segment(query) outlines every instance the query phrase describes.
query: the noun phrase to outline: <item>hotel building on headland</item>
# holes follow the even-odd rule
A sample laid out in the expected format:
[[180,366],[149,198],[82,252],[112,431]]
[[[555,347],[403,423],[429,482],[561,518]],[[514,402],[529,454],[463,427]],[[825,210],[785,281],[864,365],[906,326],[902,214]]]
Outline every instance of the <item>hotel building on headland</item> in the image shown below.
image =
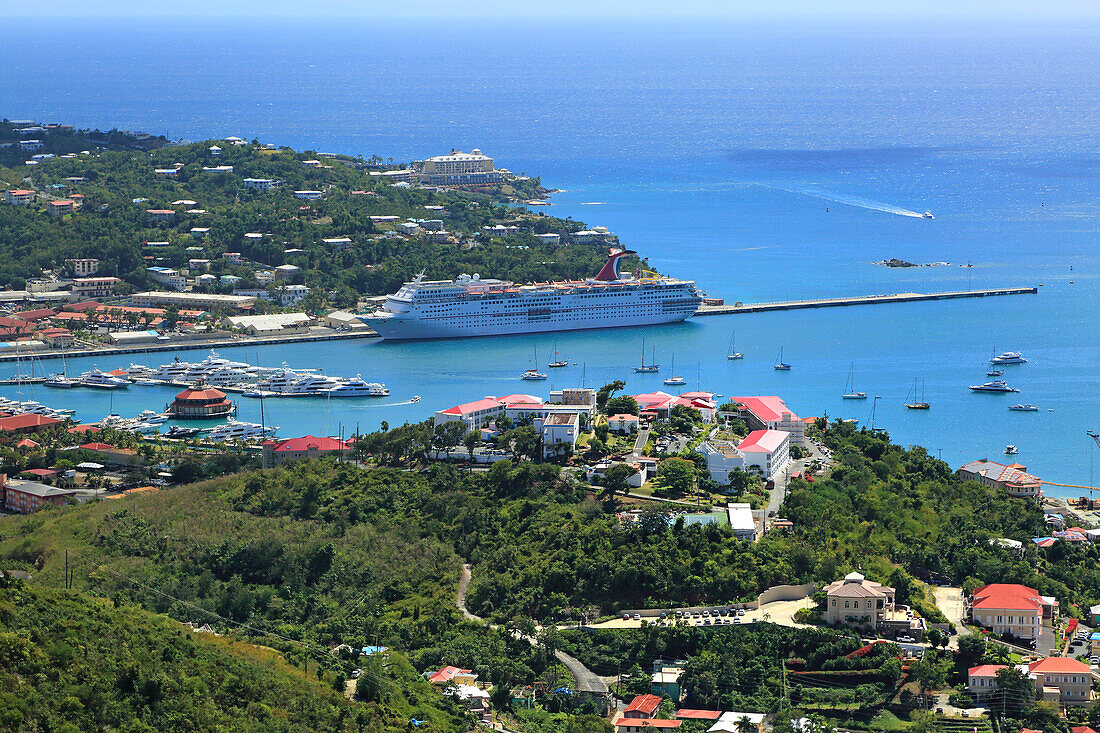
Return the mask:
[[493,159],[482,154],[480,150],[475,148],[469,154],[455,149],[448,154],[429,158],[424,161],[421,168],[421,179],[430,184],[472,184],[495,183],[503,180],[503,172],[495,169]]

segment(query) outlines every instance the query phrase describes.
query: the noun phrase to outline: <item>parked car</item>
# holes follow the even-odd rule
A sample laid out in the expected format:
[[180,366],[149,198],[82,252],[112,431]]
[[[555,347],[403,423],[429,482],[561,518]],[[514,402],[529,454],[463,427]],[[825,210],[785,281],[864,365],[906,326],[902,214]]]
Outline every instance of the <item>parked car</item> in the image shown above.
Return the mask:
[[912,637],[907,635],[897,637],[897,641],[905,643],[915,643],[916,640]]
[[1090,665],[1095,666],[1100,666],[1100,657],[1094,656],[1092,656],[1089,661],[1090,661]]
[[636,613],[633,615],[633,619],[636,620],[641,620],[641,618],[640,614]]

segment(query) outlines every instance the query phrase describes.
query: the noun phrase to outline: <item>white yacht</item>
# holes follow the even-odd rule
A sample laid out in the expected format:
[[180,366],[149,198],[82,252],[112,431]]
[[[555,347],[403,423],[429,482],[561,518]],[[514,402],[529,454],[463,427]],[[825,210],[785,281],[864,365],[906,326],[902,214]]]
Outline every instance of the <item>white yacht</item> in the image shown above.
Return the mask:
[[82,386],[103,389],[123,389],[129,386],[129,381],[103,372],[94,367],[91,371],[80,374],[79,383]]
[[[291,394],[295,392],[295,385],[304,375],[290,370],[284,362],[283,368],[268,378],[257,383],[255,392],[260,393],[287,394]],[[250,397],[250,392],[245,394]]]
[[219,425],[210,430],[206,437],[213,441],[254,440],[269,436],[274,435],[278,428],[273,426],[267,427],[254,423],[231,420],[225,424]]
[[118,428],[123,431],[143,435],[159,435],[159,425],[151,423],[139,421],[132,421]]
[[43,384],[47,387],[68,389],[78,385],[78,381],[77,380],[65,377],[64,373],[55,373],[46,378]]
[[359,374],[353,379],[343,380],[339,385],[326,391],[325,394],[332,397],[381,397],[389,395],[389,390],[383,383],[366,383]]
[[169,415],[163,413],[159,413],[149,409],[146,409],[139,413],[135,418],[139,421],[152,424],[159,424],[165,422],[169,419]]
[[978,392],[993,392],[1000,393],[1019,392],[1019,389],[1009,387],[1004,380],[995,380],[979,385],[971,385],[968,389]]
[[1040,409],[1033,404],[1027,403],[1013,405],[1008,408],[1011,411],[1032,412],[1036,412]]
[[178,357],[172,362],[161,365],[148,376],[154,379],[173,381],[180,379],[193,365],[191,363],[180,361]]
[[324,394],[341,384],[339,380],[319,374],[305,374],[294,382],[291,394],[300,395],[317,395]]
[[1022,364],[1027,362],[1020,352],[1005,352],[996,356],[995,356],[990,359],[990,364]]
[[542,381],[547,379],[547,374],[539,372],[535,369],[528,369],[523,373],[521,379],[529,381]]

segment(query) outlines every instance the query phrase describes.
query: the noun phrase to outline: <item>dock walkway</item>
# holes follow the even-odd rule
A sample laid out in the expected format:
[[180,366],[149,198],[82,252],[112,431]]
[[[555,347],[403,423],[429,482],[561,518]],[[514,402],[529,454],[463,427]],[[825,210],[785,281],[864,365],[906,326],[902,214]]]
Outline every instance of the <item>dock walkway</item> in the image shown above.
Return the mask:
[[922,293],[915,292],[807,300],[725,305],[702,306],[695,316],[707,316],[740,313],[751,313],[812,308],[834,307],[953,299],[1031,294],[1037,294],[1037,287],[1008,288]]

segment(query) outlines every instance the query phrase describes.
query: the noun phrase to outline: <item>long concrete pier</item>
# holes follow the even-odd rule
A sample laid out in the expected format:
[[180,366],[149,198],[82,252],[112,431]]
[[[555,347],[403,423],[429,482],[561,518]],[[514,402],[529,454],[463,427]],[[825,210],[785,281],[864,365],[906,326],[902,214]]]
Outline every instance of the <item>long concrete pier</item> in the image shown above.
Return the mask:
[[760,303],[749,303],[729,305],[703,305],[695,316],[705,316],[742,313],[749,313],[816,308],[867,305],[982,297],[1035,294],[1039,291],[1036,287],[1010,288],[922,293],[916,292],[807,300]]

